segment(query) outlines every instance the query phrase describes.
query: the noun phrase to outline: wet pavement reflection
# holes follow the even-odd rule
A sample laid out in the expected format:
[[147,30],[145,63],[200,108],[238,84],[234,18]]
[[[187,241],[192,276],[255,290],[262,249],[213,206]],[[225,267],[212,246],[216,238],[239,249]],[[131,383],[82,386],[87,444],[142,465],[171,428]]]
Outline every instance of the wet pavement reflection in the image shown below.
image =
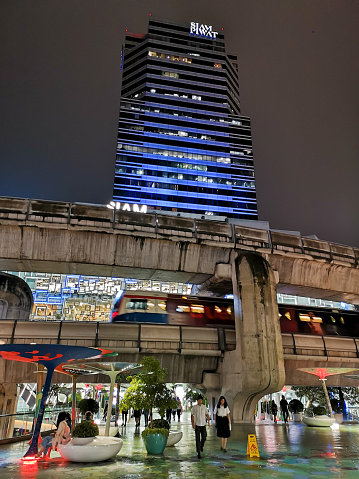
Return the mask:
[[[220,450],[220,440],[213,425],[208,430],[208,436],[201,461],[196,458],[194,432],[191,428],[189,414],[185,413],[181,418],[181,423],[174,422],[172,430],[182,430],[184,434],[182,440],[174,447],[166,448],[164,454],[159,456],[147,455],[140,434],[135,432],[134,423],[129,423],[123,431],[124,446],[115,459],[100,463],[70,463],[65,461],[56,453],[52,453],[52,458],[48,461],[23,464],[21,458],[28,448],[28,444],[24,442],[0,446],[0,479],[19,478],[43,479],[48,478],[74,479],[121,478],[182,478],[218,477],[225,478],[244,477],[269,477],[303,479],[323,476],[343,478],[359,478],[359,425],[342,425],[337,428],[314,428],[295,423],[284,424],[234,425],[227,447],[227,454]],[[247,446],[247,435],[256,434],[260,454],[260,458],[248,458],[246,454]]]

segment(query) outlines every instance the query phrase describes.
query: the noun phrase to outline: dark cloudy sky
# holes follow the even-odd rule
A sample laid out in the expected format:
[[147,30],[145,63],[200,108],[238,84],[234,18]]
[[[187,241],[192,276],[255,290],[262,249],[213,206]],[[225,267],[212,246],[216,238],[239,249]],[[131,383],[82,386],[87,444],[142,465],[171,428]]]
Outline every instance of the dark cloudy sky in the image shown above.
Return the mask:
[[268,220],[272,228],[300,231],[303,235],[316,234],[319,238],[359,247],[359,161],[359,0],[32,0],[2,0],[0,6],[0,118],[0,195],[39,198],[77,202],[107,203],[111,198],[112,192],[120,92],[120,55],[125,31],[146,32],[149,12],[155,17],[182,22],[196,21],[212,25],[216,29],[224,28],[228,50],[238,55],[242,114],[251,116],[259,214],[260,220]]

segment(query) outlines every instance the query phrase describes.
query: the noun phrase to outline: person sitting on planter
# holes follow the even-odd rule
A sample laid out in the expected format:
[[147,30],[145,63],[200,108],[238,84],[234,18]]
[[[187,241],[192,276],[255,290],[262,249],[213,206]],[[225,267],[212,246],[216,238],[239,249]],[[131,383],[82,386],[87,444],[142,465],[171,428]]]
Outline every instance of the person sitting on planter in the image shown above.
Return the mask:
[[51,452],[51,448],[56,451],[58,444],[67,444],[71,439],[70,429],[68,425],[66,420],[67,416],[67,412],[62,412],[58,414],[57,425],[57,429],[54,436],[46,436],[43,440],[40,446],[38,453],[34,456],[38,458],[44,457],[44,458],[48,457],[49,459]]

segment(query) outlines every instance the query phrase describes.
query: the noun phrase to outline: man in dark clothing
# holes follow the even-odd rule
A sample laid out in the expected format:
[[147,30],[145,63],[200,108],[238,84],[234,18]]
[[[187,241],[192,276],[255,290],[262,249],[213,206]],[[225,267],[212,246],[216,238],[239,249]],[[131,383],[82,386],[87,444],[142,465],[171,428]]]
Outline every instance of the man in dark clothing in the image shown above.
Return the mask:
[[141,410],[134,410],[135,426],[137,429],[140,425],[141,411]]
[[284,422],[287,423],[288,421],[289,414],[288,407],[288,403],[286,400],[284,395],[282,395],[282,398],[280,402],[280,406],[283,416]]
[[273,416],[274,423],[277,423],[277,416],[278,408],[274,400],[272,400],[271,409],[271,413]]

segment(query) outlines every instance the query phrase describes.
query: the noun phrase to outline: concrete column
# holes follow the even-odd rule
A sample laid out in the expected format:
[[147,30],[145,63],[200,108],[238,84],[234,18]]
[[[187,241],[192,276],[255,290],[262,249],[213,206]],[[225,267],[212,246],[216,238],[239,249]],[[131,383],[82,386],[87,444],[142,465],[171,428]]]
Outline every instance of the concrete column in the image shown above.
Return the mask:
[[232,264],[232,275],[236,331],[236,350],[225,353],[222,366],[222,394],[227,398],[234,422],[253,422],[255,408],[259,399],[269,393],[278,391],[283,387],[285,380],[285,374],[282,343],[278,318],[278,311],[276,295],[276,283],[273,271],[266,260],[260,254],[244,252],[235,258]]
[[[1,383],[0,386],[0,415],[11,414],[15,414],[17,409],[18,393],[17,388],[17,384]],[[13,437],[13,430],[15,426],[15,422],[16,416],[10,417],[0,417],[0,439],[4,439]]]
[[[221,390],[220,375],[215,373],[205,373],[203,383],[200,387],[201,391],[208,401],[210,414],[210,419],[214,421],[214,410],[218,402],[219,398],[221,394]],[[203,388],[203,393],[202,391]]]

